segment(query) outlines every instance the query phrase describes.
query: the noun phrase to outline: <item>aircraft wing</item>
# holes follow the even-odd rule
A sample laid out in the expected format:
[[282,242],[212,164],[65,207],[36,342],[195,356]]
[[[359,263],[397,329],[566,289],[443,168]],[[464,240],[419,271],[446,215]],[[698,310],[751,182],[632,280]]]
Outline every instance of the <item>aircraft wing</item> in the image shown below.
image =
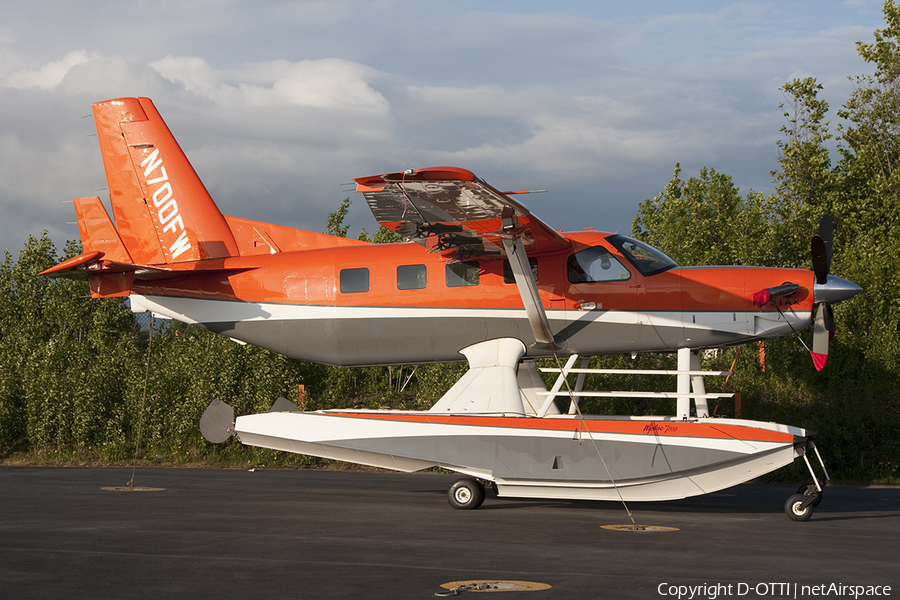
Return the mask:
[[540,253],[569,247],[566,238],[530,213],[528,209],[510,197],[514,192],[500,192],[467,170],[450,167],[435,167],[357,178],[357,191],[363,193],[375,218],[380,224],[410,240],[426,245],[431,249],[459,259],[504,253],[502,239],[520,239],[528,253]]

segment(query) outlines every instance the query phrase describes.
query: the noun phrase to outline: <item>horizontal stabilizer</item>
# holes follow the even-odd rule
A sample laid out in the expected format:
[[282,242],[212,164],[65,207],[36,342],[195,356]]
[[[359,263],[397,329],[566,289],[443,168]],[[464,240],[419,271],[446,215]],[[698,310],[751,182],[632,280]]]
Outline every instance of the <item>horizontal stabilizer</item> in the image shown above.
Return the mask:
[[120,262],[109,260],[103,252],[93,250],[68,259],[38,274],[42,276],[65,277],[75,279],[86,279],[93,275],[125,273],[125,272],[140,273],[142,279],[151,279],[155,273],[157,278],[174,276],[172,274],[182,274],[171,269]]
[[87,278],[89,265],[99,265],[104,253],[96,250],[83,253],[65,260],[60,263],[41,272],[37,275],[51,275],[55,277]]
[[128,296],[131,292],[134,281],[146,281],[179,278],[191,275],[206,275],[211,274],[230,275],[252,270],[256,267],[228,268],[205,266],[197,267],[197,262],[172,266],[160,266],[142,265],[108,260],[103,252],[93,250],[68,259],[38,274],[40,276],[62,277],[72,279],[87,279],[90,285],[92,298]]
[[129,295],[137,273],[140,272],[142,278],[148,278],[154,274],[161,275],[165,277],[172,277],[171,272],[162,269],[107,260],[103,252],[93,250],[68,259],[38,274],[40,276],[61,277],[71,279],[88,280],[92,298],[120,297]]

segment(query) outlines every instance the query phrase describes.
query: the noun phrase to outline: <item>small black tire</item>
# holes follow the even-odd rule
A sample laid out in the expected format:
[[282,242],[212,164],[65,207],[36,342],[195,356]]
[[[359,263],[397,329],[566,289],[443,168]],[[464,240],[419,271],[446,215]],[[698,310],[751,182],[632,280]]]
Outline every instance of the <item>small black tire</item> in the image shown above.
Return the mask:
[[813,504],[808,505],[804,508],[800,508],[807,496],[800,494],[796,494],[789,497],[784,505],[785,512],[790,519],[794,521],[805,521],[809,520],[813,513]]
[[485,497],[485,489],[477,480],[470,478],[463,478],[454,482],[448,490],[448,499],[450,504],[454,509],[463,510],[470,510],[478,508],[483,502]]
[[817,495],[816,499],[813,501],[812,506],[814,507],[818,506],[821,502],[823,498],[823,492],[815,490],[815,484],[811,483],[809,484],[803,484],[798,488],[797,493],[802,495],[807,496],[812,493],[816,493]]

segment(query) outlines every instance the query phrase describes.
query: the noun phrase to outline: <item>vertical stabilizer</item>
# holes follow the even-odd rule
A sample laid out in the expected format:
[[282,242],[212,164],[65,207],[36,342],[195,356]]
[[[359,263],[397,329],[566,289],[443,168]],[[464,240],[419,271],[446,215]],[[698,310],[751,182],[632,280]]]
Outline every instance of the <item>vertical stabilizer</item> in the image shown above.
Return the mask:
[[102,252],[105,259],[124,263],[132,263],[131,258],[99,197],[85,197],[73,199],[83,249],[85,253],[95,251]]
[[[104,262],[131,263],[131,258],[99,197],[74,198],[74,205],[84,253],[99,252]],[[129,295],[134,279],[134,270],[107,272],[101,271],[87,276],[92,297],[119,297]]]
[[139,264],[158,264],[238,256],[237,246],[227,223],[149,98],[124,98],[93,104],[93,110],[118,233],[133,261]]

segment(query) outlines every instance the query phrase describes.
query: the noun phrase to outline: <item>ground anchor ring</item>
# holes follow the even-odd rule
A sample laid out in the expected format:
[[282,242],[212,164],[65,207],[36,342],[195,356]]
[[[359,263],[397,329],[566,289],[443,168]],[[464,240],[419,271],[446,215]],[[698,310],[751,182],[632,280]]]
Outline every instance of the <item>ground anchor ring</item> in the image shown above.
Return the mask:
[[478,593],[489,592],[515,592],[536,591],[550,589],[552,585],[536,582],[509,580],[469,580],[465,581],[457,581],[440,584],[446,591],[435,593],[435,596],[443,597],[456,596],[463,592],[474,592]]
[[623,524],[621,525],[602,525],[601,528],[609,530],[620,531],[652,532],[664,532],[679,531],[679,528],[662,526],[647,525]]

